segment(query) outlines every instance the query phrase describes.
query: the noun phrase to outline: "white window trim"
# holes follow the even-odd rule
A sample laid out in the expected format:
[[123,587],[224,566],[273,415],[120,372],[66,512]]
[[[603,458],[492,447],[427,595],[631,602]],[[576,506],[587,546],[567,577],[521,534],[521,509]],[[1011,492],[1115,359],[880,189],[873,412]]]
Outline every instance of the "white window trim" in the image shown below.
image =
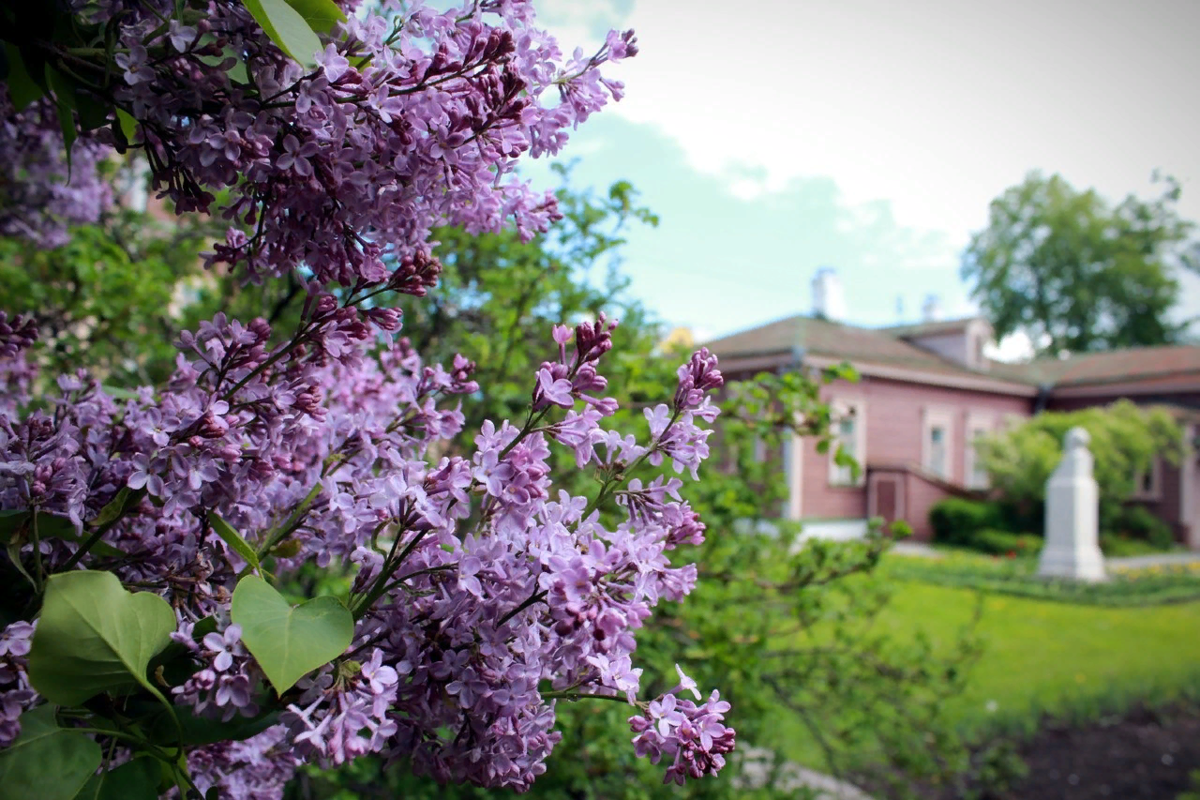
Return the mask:
[[996,427],[995,415],[989,413],[973,412],[968,412],[966,422],[964,441],[964,483],[968,488],[979,489],[989,488],[986,476],[982,483],[975,480],[975,469],[977,465],[977,455],[974,443],[976,431],[981,431],[986,435],[994,434]]
[[858,462],[860,469],[857,480],[848,481],[841,479],[842,468],[837,465],[835,459],[837,442],[836,437],[830,449],[828,460],[827,480],[831,487],[860,487],[865,485],[866,475],[866,446],[867,404],[862,398],[837,398],[830,401],[835,429],[843,415],[853,413],[855,420],[855,451],[854,456]]
[[[951,409],[927,406],[923,409],[922,422],[921,466],[926,471],[948,481],[954,481],[955,443],[955,412]],[[946,433],[946,439],[944,447],[946,462],[946,474],[940,474],[933,470],[931,464],[932,451],[931,430],[936,424],[943,427]]]
[[1138,473],[1135,477],[1134,491],[1130,496],[1131,500],[1153,501],[1162,500],[1163,479],[1162,474],[1162,460],[1156,455],[1150,464],[1150,489],[1145,491],[1142,487],[1142,479],[1144,472]]

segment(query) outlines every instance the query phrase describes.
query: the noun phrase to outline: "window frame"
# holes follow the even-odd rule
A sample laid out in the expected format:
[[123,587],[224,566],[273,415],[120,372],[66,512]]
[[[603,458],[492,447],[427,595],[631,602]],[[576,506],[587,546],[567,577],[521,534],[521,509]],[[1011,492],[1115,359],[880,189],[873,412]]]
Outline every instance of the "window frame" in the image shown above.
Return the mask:
[[[866,484],[867,404],[862,398],[844,397],[831,400],[830,407],[833,414],[832,425],[836,432],[827,459],[827,482],[830,487],[862,487]],[[854,422],[854,456],[860,467],[857,479],[853,479],[848,473],[849,468],[837,465],[835,458],[837,445],[842,441],[838,427],[843,418],[848,414],[853,416]]]
[[975,432],[980,432],[985,436],[994,434],[996,427],[995,415],[989,413],[977,412],[968,412],[966,422],[964,437],[964,484],[967,488],[976,489],[989,489],[990,485],[985,472],[982,481],[976,481],[977,455],[974,445],[976,437]]
[[[955,414],[952,409],[930,406],[923,408],[922,423],[921,466],[923,470],[943,480],[954,482]],[[934,427],[943,427],[946,439],[943,448],[946,461],[944,474],[938,472],[932,468],[931,462],[933,447],[931,436]]]
[[1140,501],[1157,501],[1162,499],[1163,486],[1162,461],[1156,454],[1152,459],[1149,469],[1150,485],[1148,489],[1143,487],[1144,479],[1148,473],[1144,470],[1138,472],[1134,477],[1134,489],[1129,499]]

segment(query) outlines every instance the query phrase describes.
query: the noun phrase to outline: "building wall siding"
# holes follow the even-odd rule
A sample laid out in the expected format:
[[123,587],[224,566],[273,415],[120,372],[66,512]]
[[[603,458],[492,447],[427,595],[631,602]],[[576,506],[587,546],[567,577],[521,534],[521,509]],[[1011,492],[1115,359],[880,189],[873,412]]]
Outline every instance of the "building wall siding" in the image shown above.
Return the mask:
[[[920,464],[922,450],[923,418],[926,407],[947,411],[952,421],[949,481],[965,483],[965,446],[968,417],[991,416],[997,429],[1010,416],[1028,417],[1032,411],[1029,399],[953,389],[875,378],[863,378],[857,383],[838,381],[822,390],[824,400],[862,400],[866,409],[866,463],[870,465],[901,464]],[[829,486],[828,455],[817,453],[815,441],[805,442],[803,514],[807,518],[866,516],[866,485],[851,487]],[[906,515],[911,525],[916,523],[917,509],[910,506]]]

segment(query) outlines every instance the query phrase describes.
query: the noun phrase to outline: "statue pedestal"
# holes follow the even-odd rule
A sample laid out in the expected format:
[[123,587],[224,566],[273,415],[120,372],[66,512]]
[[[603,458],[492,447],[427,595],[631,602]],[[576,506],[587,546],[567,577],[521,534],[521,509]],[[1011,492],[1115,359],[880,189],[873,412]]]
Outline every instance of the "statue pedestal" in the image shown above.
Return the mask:
[[1045,510],[1045,545],[1040,557],[1038,575],[1100,582],[1106,579],[1103,556],[1098,545],[1099,492],[1093,473],[1094,459],[1087,447],[1090,437],[1083,428],[1073,428],[1067,433],[1064,443],[1064,456],[1047,483]]

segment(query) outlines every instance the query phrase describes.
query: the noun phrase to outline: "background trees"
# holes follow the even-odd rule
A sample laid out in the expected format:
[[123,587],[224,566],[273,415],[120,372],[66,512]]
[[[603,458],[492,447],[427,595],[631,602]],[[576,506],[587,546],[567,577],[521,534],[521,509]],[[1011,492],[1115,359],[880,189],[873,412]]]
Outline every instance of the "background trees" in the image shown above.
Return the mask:
[[974,235],[963,258],[962,277],[974,283],[972,294],[992,322],[997,338],[1018,331],[1028,334],[1039,354],[1171,343],[1179,338],[1186,326],[1168,318],[1178,298],[1179,286],[1172,274],[1173,265],[1196,270],[1196,263],[1186,246],[1194,224],[1179,218],[1174,206],[1179,196],[1179,185],[1168,179],[1162,196],[1146,202],[1131,195],[1113,207],[1093,190],[1078,191],[1060,176],[1031,172],[1022,183],[1007,190],[991,204],[988,227]]
[[1117,533],[1121,528],[1126,502],[1134,493],[1137,482],[1158,456],[1177,463],[1181,455],[1182,431],[1169,411],[1161,408],[1141,408],[1124,399],[1107,407],[1098,407],[1070,412],[1044,412],[1005,432],[982,438],[975,446],[993,487],[1003,499],[1010,522],[1023,531],[1041,532],[1046,482],[1062,458],[1062,442],[1068,430],[1076,426],[1086,428],[1091,438],[1089,447],[1095,458],[1095,475],[1100,495],[1100,523],[1103,534]]

